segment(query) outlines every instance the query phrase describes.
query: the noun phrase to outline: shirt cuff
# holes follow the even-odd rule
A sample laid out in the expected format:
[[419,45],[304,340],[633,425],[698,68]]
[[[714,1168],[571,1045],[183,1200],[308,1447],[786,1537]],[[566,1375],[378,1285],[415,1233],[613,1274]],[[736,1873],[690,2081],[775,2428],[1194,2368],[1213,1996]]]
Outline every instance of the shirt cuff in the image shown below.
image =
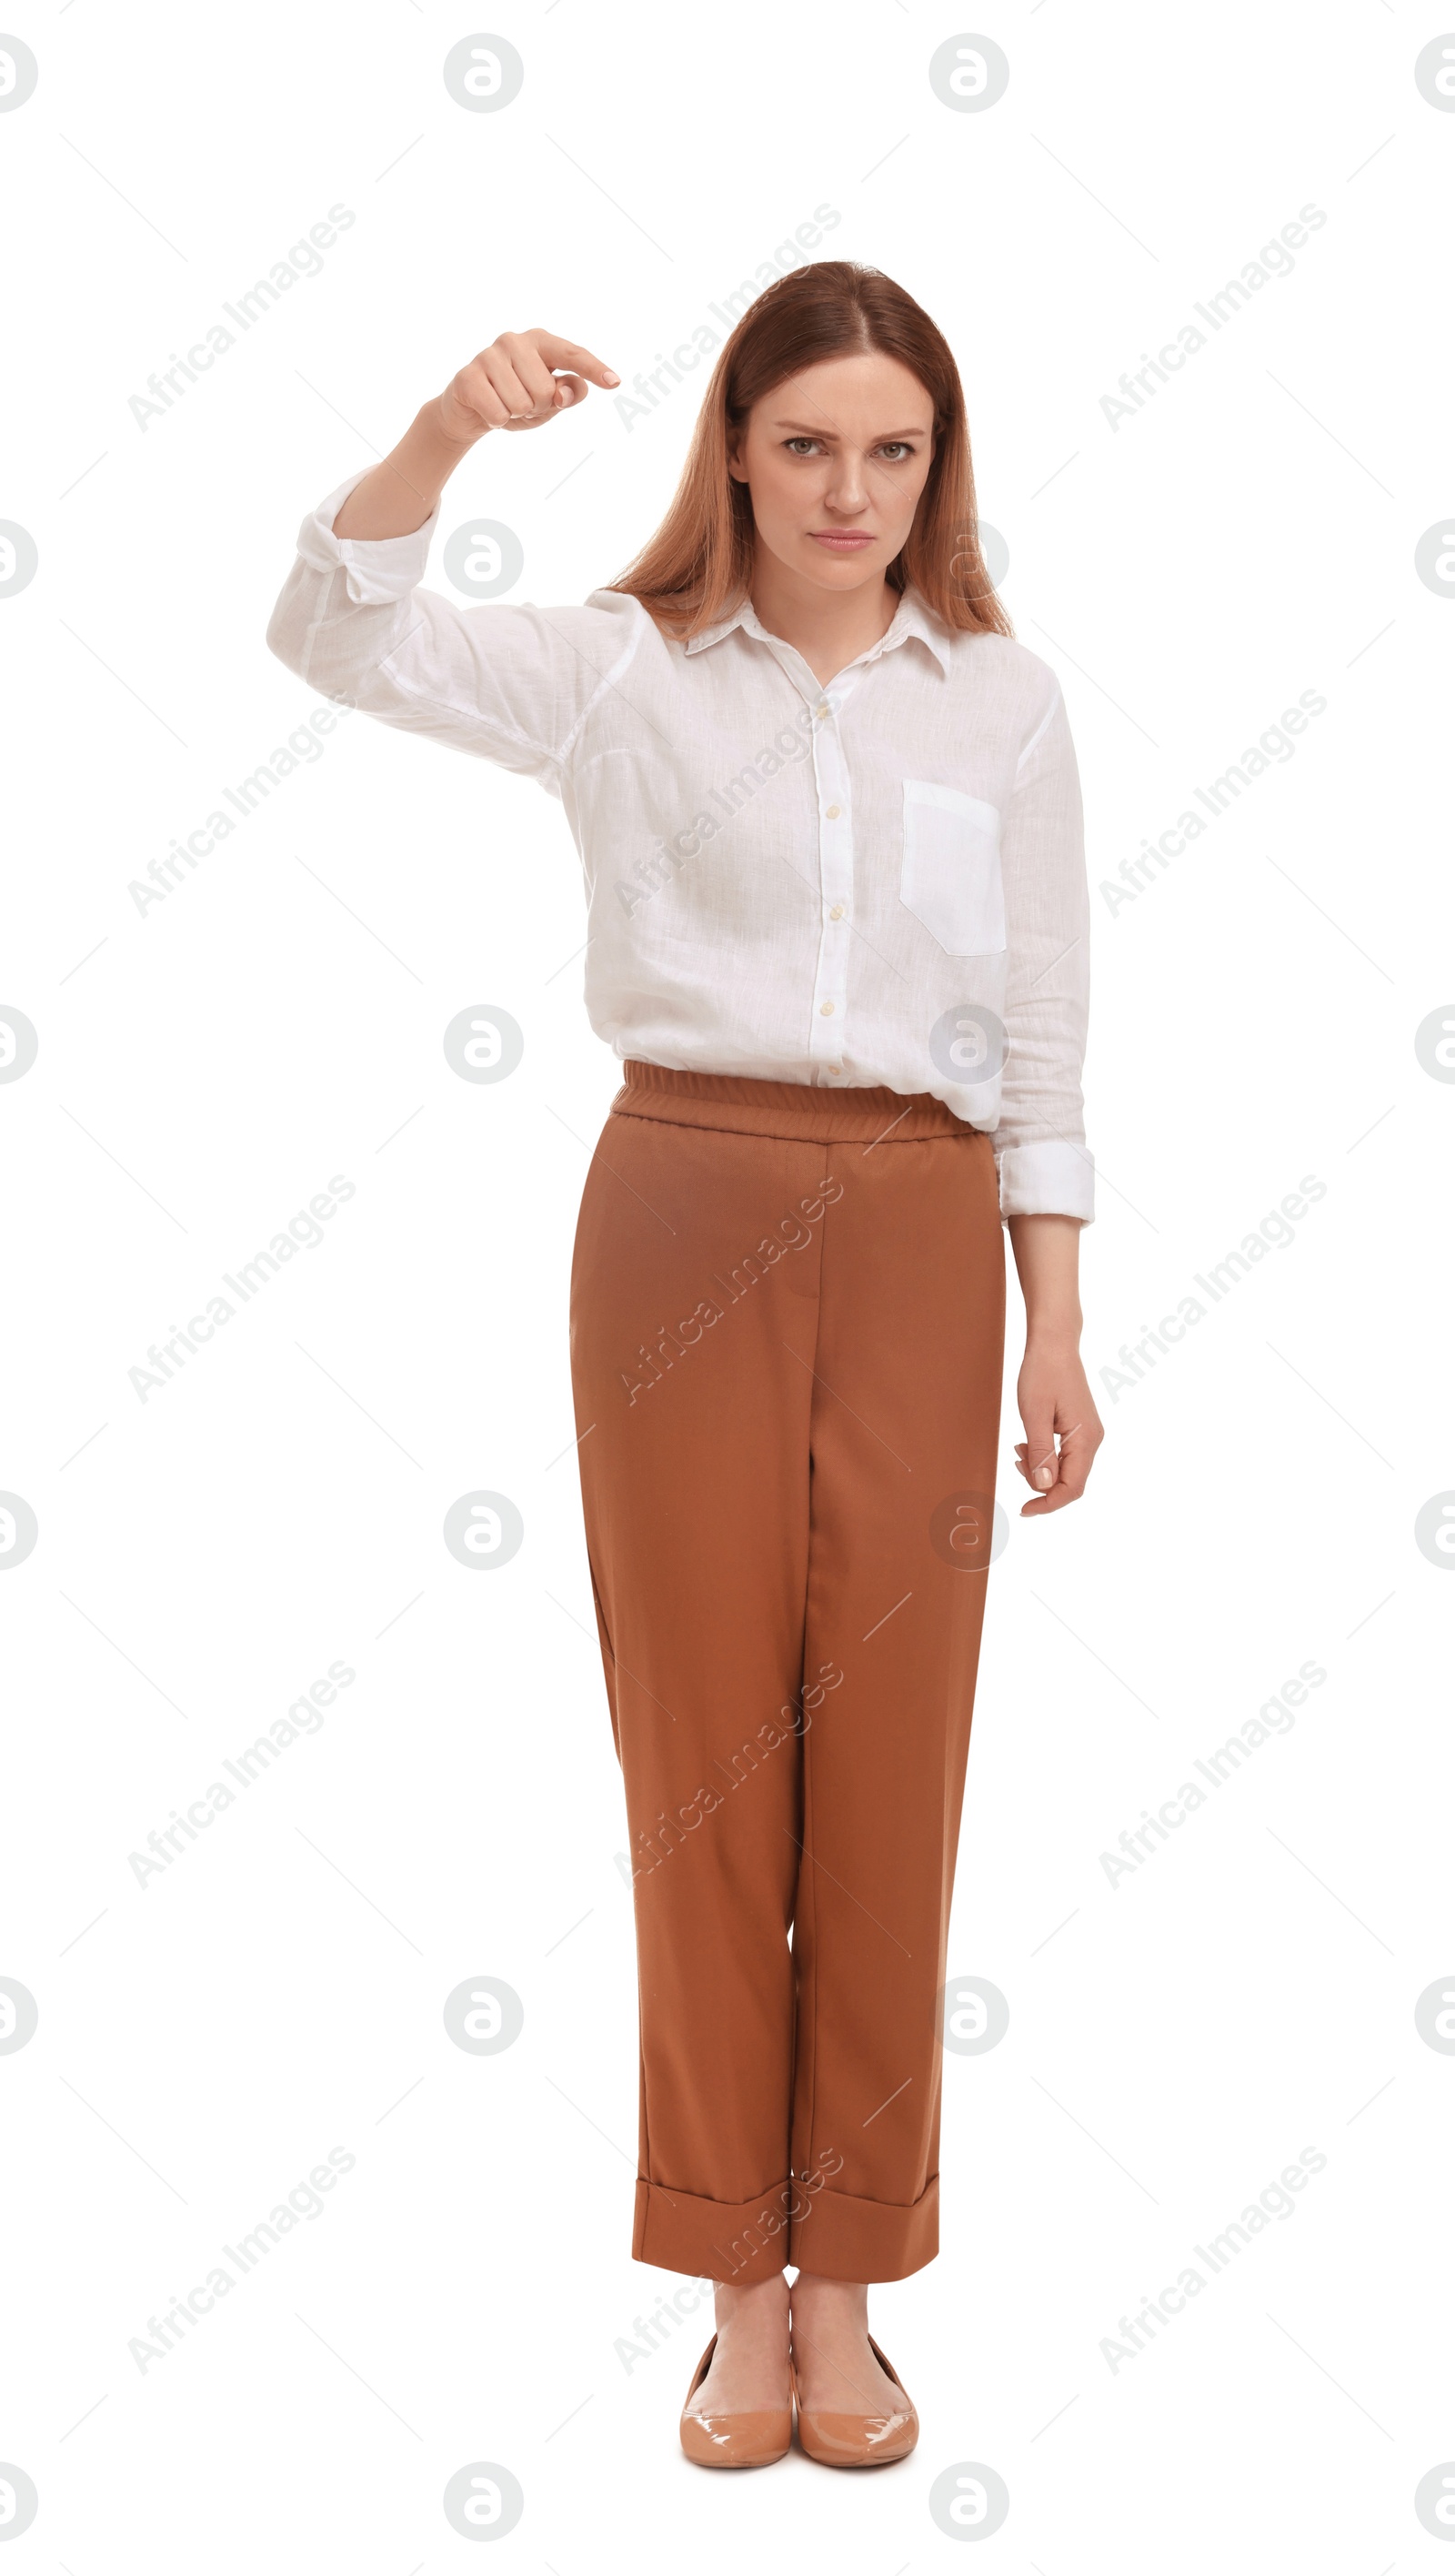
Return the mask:
[[998,1157],[1001,1216],[1059,1214],[1087,1223],[1094,1220],[1094,1161],[1086,1149],[1065,1140],[1051,1139],[1006,1148]]
[[302,524],[298,540],[299,555],[315,569],[327,573],[341,567],[345,571],[350,600],[358,604],[384,604],[407,598],[420,583],[426,568],[430,544],[439,520],[439,504],[420,530],[401,536],[373,541],[335,536],[332,523],[346,499],[371,468],[364,468],[335,489]]

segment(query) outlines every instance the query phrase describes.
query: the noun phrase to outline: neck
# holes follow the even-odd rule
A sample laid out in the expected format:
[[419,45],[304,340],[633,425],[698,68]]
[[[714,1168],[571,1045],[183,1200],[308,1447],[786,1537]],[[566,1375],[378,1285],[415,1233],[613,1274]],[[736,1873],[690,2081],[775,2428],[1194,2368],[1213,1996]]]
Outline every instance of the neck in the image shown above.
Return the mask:
[[797,650],[820,682],[825,683],[887,633],[899,603],[899,595],[880,574],[851,590],[832,591],[807,582],[758,547],[750,589],[752,607],[766,630]]

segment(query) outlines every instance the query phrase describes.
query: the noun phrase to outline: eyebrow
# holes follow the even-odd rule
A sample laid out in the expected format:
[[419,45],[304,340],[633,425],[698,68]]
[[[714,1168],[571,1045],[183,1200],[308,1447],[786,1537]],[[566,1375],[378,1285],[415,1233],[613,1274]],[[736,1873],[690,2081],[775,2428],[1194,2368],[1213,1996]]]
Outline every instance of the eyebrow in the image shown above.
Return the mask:
[[[779,419],[772,425],[796,434],[821,438],[840,435],[835,430],[809,426],[786,419]],[[918,424],[911,428],[894,431],[885,430],[878,434],[876,443],[929,435],[929,424]]]

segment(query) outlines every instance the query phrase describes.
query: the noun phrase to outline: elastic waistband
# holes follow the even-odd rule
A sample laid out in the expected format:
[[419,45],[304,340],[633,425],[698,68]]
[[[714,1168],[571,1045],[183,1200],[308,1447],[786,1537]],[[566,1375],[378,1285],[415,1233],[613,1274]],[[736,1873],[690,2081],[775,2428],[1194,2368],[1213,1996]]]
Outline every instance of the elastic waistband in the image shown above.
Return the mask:
[[932,1094],[903,1095],[883,1086],[828,1089],[803,1084],[671,1069],[629,1058],[623,1064],[624,1086],[612,1102],[612,1114],[791,1140],[858,1140],[888,1143],[981,1135]]

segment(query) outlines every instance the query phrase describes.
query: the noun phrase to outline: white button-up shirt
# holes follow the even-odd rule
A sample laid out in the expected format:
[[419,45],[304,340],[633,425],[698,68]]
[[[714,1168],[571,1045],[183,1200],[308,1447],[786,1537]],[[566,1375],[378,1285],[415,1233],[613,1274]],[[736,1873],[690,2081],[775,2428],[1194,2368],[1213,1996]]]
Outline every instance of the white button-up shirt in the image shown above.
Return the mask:
[[529,775],[561,799],[582,861],[589,912],[584,991],[592,1026],[618,1053],[675,1069],[935,1095],[994,1139],[1003,1213],[1093,1215],[1092,1163],[1085,1149],[1080,1082],[1087,1013],[1089,919],[1078,772],[1061,690],[1050,668],[1016,640],[949,630],[913,591],[902,597],[887,633],[825,685],[792,646],[767,632],[748,603],[684,644],[668,639],[634,598],[600,589],[582,606],[458,605],[420,587],[439,511],[416,534],[379,541],[335,538],[331,525],[357,474],[302,524],[298,557],[268,626],[269,646],[310,685],[391,723]]

